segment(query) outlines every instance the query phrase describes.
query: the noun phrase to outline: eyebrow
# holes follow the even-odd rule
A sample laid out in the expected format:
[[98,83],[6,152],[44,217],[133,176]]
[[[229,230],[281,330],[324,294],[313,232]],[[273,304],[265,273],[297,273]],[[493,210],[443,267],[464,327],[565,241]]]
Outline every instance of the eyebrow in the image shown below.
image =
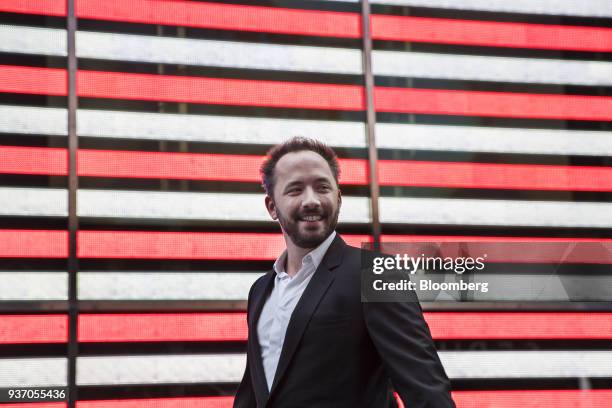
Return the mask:
[[[284,190],[286,191],[289,188],[298,185],[300,185],[305,184],[301,181],[297,180],[291,182],[285,186]],[[316,183],[324,182],[327,183],[331,183],[331,181],[326,177],[320,177],[316,179],[313,181]]]

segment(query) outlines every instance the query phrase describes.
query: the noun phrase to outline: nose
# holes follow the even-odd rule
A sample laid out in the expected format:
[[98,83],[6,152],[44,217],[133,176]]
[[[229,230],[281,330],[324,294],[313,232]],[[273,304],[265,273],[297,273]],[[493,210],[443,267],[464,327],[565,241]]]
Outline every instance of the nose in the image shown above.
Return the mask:
[[321,205],[321,203],[318,195],[311,186],[304,189],[304,195],[302,205],[304,209],[310,209],[310,210],[319,208]]

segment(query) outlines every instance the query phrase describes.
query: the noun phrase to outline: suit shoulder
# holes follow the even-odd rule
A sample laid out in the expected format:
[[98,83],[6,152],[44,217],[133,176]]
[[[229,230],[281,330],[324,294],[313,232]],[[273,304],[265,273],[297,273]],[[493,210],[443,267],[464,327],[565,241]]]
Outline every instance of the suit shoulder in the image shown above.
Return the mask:
[[270,271],[268,271],[256,279],[251,286],[251,292],[260,285],[262,284],[269,272]]
[[352,260],[362,261],[366,260],[370,260],[375,257],[391,257],[391,255],[378,252],[372,250],[355,247],[348,245],[346,247],[346,253],[347,259]]
[[362,266],[370,263],[373,256],[373,252],[357,247],[346,245],[344,248],[344,252],[342,260],[342,265],[341,270],[347,272],[348,270],[350,275],[359,274]]

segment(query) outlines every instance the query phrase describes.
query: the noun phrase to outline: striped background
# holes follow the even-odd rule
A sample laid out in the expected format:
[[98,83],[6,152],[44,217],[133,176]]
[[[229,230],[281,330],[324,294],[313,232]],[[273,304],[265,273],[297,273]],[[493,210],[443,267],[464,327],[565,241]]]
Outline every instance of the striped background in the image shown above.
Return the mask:
[[[0,11],[0,387],[69,385],[79,408],[156,408],[229,407],[245,364],[245,299],[252,282],[268,269],[285,244],[265,211],[258,168],[268,147],[294,135],[317,137],[335,147],[340,157],[343,200],[339,231],[353,245],[372,240],[360,4],[356,1],[297,1],[75,0],[78,29],[76,36],[78,113],[77,208],[69,213],[67,0],[1,0]],[[381,195],[378,200],[383,241],[512,237],[537,242],[561,238],[610,243],[612,226],[612,3],[606,0],[370,0],[378,179]],[[427,304],[423,306],[459,407],[610,407],[612,399],[612,308],[606,303],[462,304]],[[76,296],[69,296],[69,249],[68,216],[78,216],[77,248],[78,268]],[[64,402],[3,406],[13,408],[64,408]],[[76,346],[70,335],[69,307],[77,309]]]

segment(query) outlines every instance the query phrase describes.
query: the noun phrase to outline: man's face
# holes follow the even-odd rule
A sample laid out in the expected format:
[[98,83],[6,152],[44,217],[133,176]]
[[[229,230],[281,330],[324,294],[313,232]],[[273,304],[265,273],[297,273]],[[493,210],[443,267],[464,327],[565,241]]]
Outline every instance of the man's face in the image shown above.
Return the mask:
[[275,178],[273,198],[266,196],[266,206],[272,218],[279,221],[282,229],[295,245],[302,248],[314,248],[323,242],[336,227],[341,203],[341,195],[329,165],[323,157],[312,151],[305,150],[286,154],[277,163],[275,167]]

